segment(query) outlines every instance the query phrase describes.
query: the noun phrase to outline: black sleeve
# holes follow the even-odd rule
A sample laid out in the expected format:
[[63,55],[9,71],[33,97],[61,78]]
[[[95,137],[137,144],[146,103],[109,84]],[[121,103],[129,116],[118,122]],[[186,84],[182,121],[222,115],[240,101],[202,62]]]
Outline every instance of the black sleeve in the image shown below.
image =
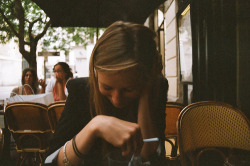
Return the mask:
[[61,117],[56,127],[55,134],[54,132],[53,137],[50,143],[50,147],[47,156],[49,155],[58,149],[65,144],[65,142],[73,138],[73,136],[77,134],[91,119],[90,113],[89,110],[89,93],[87,83],[88,85],[88,79],[86,78],[78,78],[76,79],[68,80],[67,87],[69,93],[68,97],[66,101],[65,107],[61,115]]

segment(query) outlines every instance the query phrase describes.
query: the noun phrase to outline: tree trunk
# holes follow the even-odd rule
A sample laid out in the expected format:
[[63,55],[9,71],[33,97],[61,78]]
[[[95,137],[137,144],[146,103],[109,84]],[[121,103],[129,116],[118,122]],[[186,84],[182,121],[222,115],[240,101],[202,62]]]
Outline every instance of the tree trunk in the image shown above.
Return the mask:
[[30,55],[32,58],[31,57],[31,62],[27,62],[29,63],[29,68],[31,68],[35,70],[36,72],[37,70],[37,64],[36,57],[33,57],[37,55],[32,55],[32,53],[30,53]]
[[29,67],[35,70],[36,72],[37,70],[37,65],[36,54],[37,46],[37,42],[33,41],[29,41],[31,42],[29,55],[30,57],[30,61],[28,61],[29,65]]

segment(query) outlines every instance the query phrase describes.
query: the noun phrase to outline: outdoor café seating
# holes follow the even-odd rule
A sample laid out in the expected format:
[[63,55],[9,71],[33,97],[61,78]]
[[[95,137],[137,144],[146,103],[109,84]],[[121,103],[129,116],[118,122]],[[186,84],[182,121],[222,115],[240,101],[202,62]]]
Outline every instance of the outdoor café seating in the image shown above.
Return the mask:
[[177,159],[177,152],[178,148],[177,135],[177,129],[176,125],[178,117],[181,111],[184,107],[185,106],[181,103],[177,102],[173,102],[169,101],[166,105],[166,120],[165,137],[165,141],[169,143],[171,146],[171,154],[169,155],[166,154],[167,159],[168,159],[172,160]]
[[5,111],[5,115],[7,122],[8,127],[13,136],[14,140],[15,140],[17,153],[20,155],[17,161],[17,165],[23,165],[24,163],[30,165],[39,164],[43,163],[44,158],[49,146],[49,141],[52,135],[52,131],[50,125],[47,110],[47,105],[39,103],[29,102],[15,102],[7,104]]
[[200,102],[194,103],[187,106],[182,110],[178,119],[178,136],[179,146],[181,161],[182,166],[193,165],[191,166],[210,165],[249,165],[250,149],[250,129],[249,120],[240,110],[235,108],[230,105],[224,103],[213,101],[202,101]]
[[1,125],[0,128],[0,159],[3,151],[4,143],[4,136],[3,131]]
[[58,102],[54,102],[48,105],[48,115],[49,117],[52,130],[52,132],[54,132],[57,124],[61,116],[61,114],[65,106],[65,101],[56,101]]

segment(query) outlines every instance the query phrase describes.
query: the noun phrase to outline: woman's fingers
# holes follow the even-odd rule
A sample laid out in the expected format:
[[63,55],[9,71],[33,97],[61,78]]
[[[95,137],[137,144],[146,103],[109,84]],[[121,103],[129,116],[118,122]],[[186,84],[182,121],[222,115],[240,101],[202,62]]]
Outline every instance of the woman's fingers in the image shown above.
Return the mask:
[[124,142],[124,146],[123,144],[121,148],[122,154],[122,156],[127,156],[129,154],[129,150],[130,150],[129,144],[125,143]]
[[116,147],[121,148],[122,152],[122,155],[127,156],[127,155],[136,153],[136,154],[140,153],[142,146],[142,137],[140,129],[138,124],[122,120],[121,120],[117,118],[106,116],[101,116],[98,118],[102,118],[103,119],[98,119],[98,122],[103,122],[101,123],[100,124],[100,131],[99,136],[101,137],[111,144]]
[[128,139],[124,139],[124,142],[123,142],[125,146],[122,147],[122,155],[125,156],[133,154],[138,153],[141,151],[142,145],[141,147],[142,138],[139,126],[135,123],[127,122],[125,120],[125,126],[126,124],[128,128],[127,131],[127,136],[125,135],[124,137]]
[[132,155],[134,154],[136,156],[140,154],[142,148],[143,142],[141,135],[142,134],[137,133],[137,134],[131,136],[131,139],[130,139],[126,142],[124,146],[123,145],[121,149],[122,151],[122,155],[125,156]]
[[128,156],[129,154],[133,154],[135,151],[137,145],[135,143],[135,137],[132,135],[128,141],[124,142],[124,144],[121,148],[123,157],[124,156]]
[[39,79],[38,82],[39,85],[41,85],[43,81],[42,79]]
[[56,76],[56,80],[59,82],[61,82],[66,78],[62,75],[57,74]]
[[38,82],[39,85],[43,87],[45,87],[45,80],[41,79],[39,79]]

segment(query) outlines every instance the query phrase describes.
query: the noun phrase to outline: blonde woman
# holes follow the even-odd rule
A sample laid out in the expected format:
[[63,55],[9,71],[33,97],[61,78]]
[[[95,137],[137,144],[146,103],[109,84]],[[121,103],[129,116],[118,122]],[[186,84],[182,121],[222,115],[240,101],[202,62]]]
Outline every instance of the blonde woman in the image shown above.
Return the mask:
[[[156,49],[155,36],[154,32],[142,25],[123,22],[116,22],[109,26],[106,30],[96,44],[91,55],[89,70],[89,78],[80,78],[70,80],[67,85],[69,95],[66,102],[66,105],[59,122],[50,146],[49,155],[46,159],[45,163],[52,163],[55,165],[82,165],[86,166],[93,165],[105,165],[105,156],[110,152],[116,149],[120,150],[122,156],[139,160],[145,165],[159,165],[164,162],[165,154],[164,140],[165,120],[165,107],[167,99],[168,81],[161,75],[162,66],[161,57]],[[150,139],[155,138],[155,142],[143,143],[143,139]]]

